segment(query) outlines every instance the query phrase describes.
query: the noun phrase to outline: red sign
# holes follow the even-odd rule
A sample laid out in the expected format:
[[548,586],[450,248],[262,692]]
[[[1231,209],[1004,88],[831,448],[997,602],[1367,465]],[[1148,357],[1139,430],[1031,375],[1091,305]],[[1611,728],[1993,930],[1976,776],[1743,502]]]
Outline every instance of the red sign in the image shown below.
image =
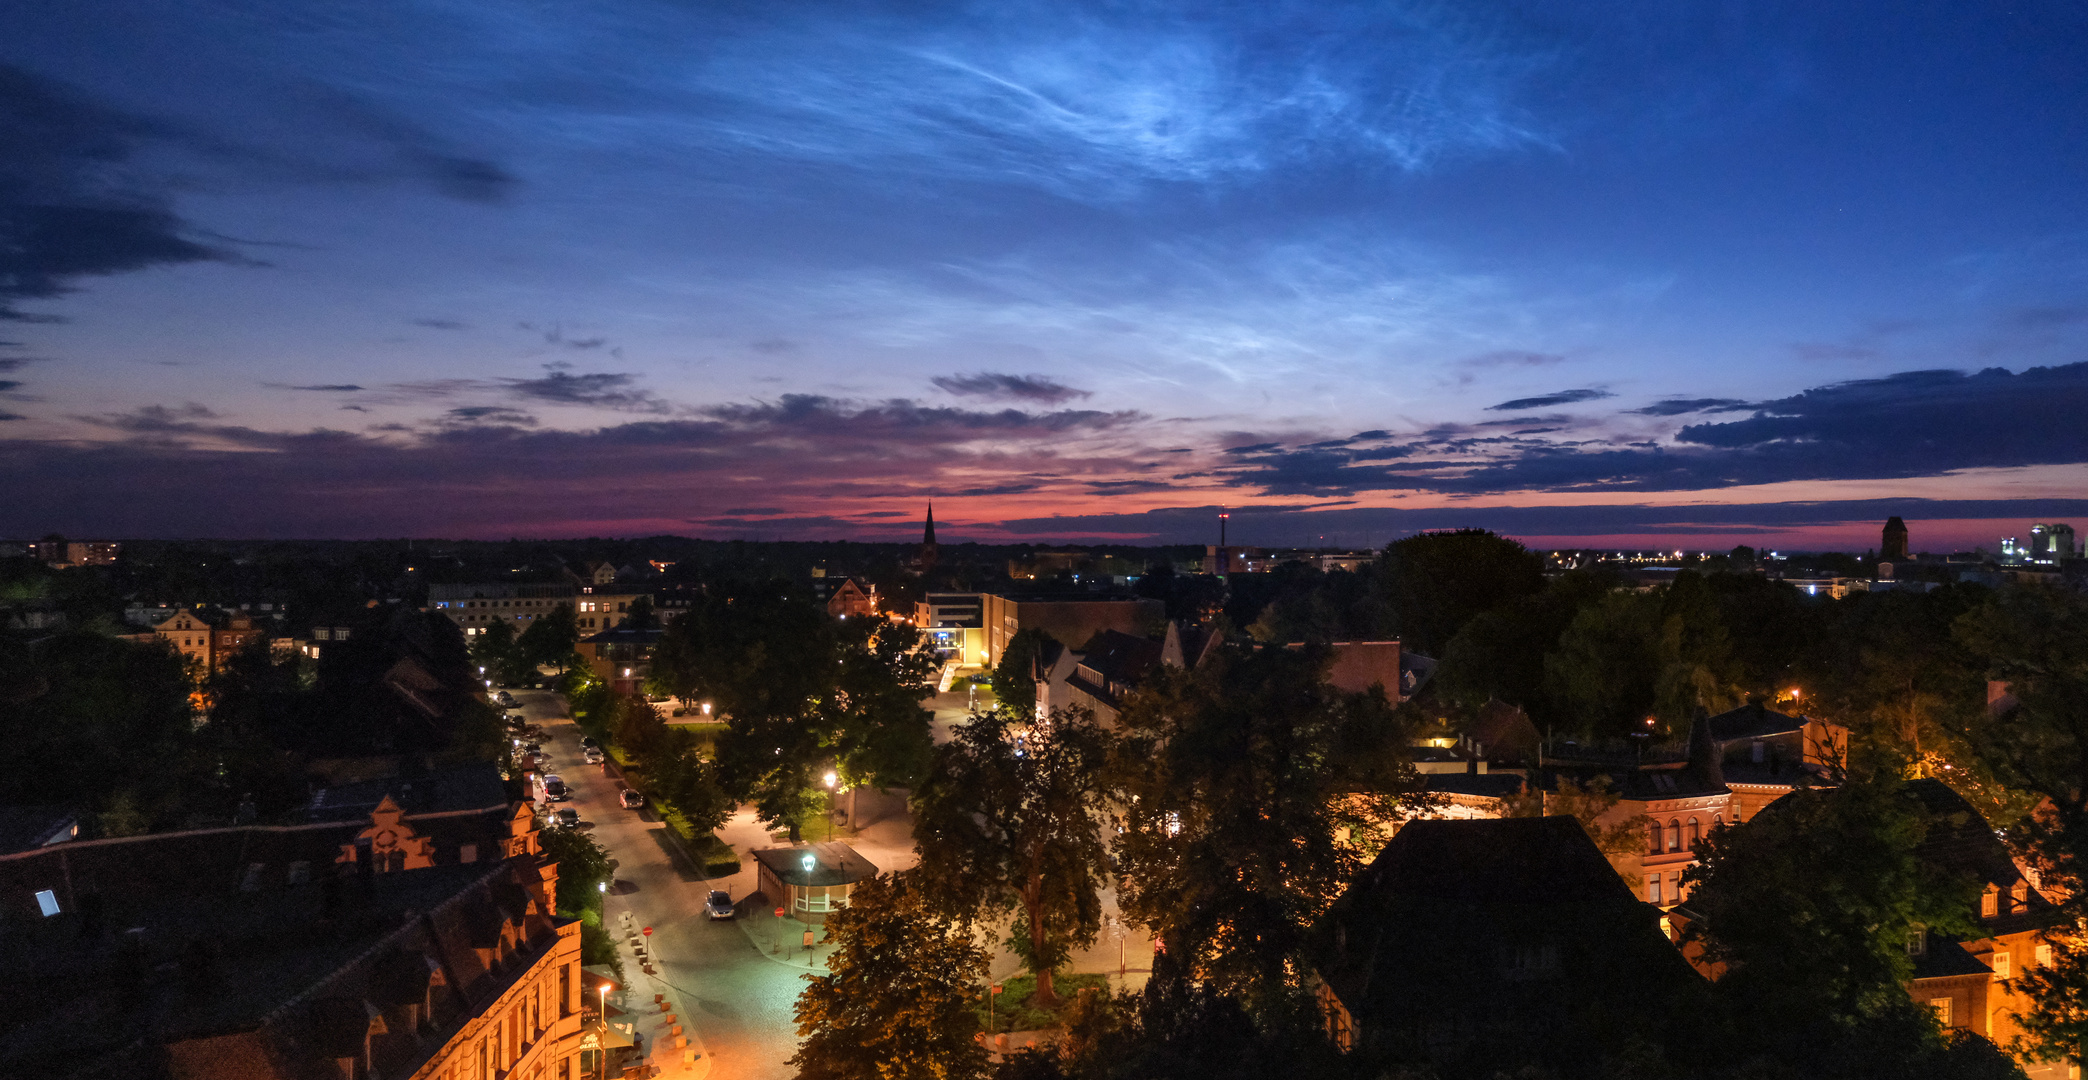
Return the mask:
[[642,934],[649,937],[653,932],[653,927],[647,926],[642,928]]
[[1004,987],[997,985],[991,988],[991,993],[997,995],[1004,992]]
[[786,908],[778,906],[774,912],[775,916],[779,918],[784,917],[786,913]]

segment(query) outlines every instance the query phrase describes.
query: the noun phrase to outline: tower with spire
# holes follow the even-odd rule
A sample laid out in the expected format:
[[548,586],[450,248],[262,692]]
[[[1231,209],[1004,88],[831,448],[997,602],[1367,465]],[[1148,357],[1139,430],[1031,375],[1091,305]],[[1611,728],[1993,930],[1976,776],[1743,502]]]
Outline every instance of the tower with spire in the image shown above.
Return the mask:
[[916,568],[923,574],[935,568],[939,555],[931,500],[928,505],[924,526],[923,538],[915,562]]

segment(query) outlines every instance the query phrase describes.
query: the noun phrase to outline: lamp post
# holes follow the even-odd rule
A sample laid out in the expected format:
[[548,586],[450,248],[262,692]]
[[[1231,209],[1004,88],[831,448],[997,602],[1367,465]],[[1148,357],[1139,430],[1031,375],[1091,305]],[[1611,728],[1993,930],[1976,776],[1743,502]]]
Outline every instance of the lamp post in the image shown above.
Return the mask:
[[836,789],[838,778],[836,771],[830,770],[824,774],[823,782],[829,793],[829,811],[826,817],[827,831],[829,842],[832,838],[832,820],[836,807]]
[[603,1033],[602,1046],[597,1052],[598,1077],[606,1077],[606,1057],[608,1046],[607,1034],[609,1029],[606,1011],[606,995],[612,986],[605,982],[598,986],[598,1000],[600,1012],[600,1020]]

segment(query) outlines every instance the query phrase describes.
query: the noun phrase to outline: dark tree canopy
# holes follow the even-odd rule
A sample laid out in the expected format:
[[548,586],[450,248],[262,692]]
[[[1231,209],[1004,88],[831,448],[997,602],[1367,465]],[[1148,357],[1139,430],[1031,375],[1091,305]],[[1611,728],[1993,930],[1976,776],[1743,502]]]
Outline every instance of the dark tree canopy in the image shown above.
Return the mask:
[[1518,598],[1535,594],[1543,588],[1542,561],[1518,543],[1485,530],[1465,529],[1414,535],[1388,545],[1380,560],[1379,572],[1394,630],[1409,648],[1437,657],[1468,620]]
[[869,879],[854,886],[848,906],[828,917],[827,935],[837,948],[828,962],[829,974],[812,978],[798,1000],[795,1015],[802,1044],[790,1061],[800,1080],[978,1080],[987,1074],[987,1052],[975,1037],[979,1024],[973,1011],[986,978],[988,958],[964,925],[937,912],[924,887],[901,873]]

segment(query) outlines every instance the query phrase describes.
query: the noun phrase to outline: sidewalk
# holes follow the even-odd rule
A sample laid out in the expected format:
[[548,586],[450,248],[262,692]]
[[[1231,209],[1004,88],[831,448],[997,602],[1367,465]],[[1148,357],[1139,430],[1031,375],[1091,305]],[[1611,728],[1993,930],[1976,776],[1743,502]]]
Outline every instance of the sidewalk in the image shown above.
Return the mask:
[[701,1038],[684,1019],[689,1014],[678,990],[656,975],[656,969],[646,962],[645,938],[628,910],[617,919],[627,987],[622,996],[626,1022],[635,1023],[635,1035],[641,1036],[647,1075],[682,1080],[706,1080],[711,1071],[711,1060]]

